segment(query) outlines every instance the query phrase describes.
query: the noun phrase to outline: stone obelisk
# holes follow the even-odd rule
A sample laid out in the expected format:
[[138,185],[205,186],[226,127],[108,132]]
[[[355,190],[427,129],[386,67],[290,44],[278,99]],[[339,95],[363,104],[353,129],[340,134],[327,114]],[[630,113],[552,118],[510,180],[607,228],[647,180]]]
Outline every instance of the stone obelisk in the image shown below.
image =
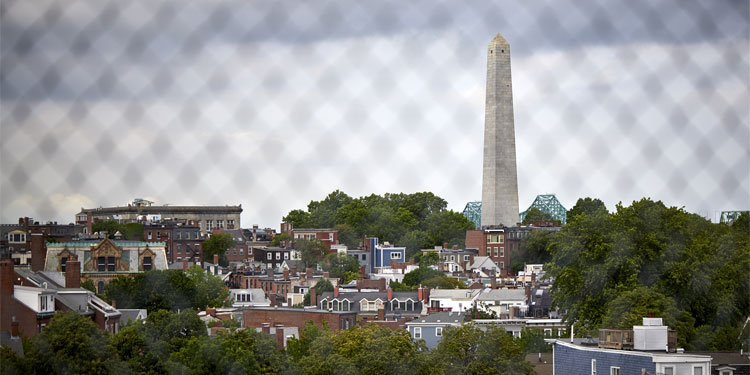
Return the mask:
[[499,33],[489,44],[487,52],[488,56],[485,114],[484,153],[482,191],[481,226],[496,225],[514,226],[519,220],[519,209],[515,141],[511,73],[510,48],[508,43]]

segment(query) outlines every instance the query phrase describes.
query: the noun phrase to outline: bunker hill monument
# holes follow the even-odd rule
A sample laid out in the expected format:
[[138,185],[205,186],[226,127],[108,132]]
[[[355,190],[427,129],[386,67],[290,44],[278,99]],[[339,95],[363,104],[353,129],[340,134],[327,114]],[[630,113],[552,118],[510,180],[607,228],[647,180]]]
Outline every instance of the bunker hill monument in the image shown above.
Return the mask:
[[482,194],[481,221],[482,226],[502,224],[508,226],[514,226],[519,220],[519,210],[515,142],[511,72],[509,43],[498,33],[489,44],[488,48],[484,144]]

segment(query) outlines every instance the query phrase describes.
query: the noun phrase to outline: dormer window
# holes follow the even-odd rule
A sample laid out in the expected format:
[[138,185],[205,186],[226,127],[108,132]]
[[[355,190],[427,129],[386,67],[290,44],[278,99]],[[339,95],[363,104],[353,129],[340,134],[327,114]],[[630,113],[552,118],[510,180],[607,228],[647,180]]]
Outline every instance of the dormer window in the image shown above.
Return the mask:
[[63,257],[60,259],[61,271],[62,272],[66,272],[66,264],[68,259],[67,257]]
[[144,256],[143,259],[143,269],[144,271],[148,271],[152,269],[153,266],[152,261],[152,257],[148,256]]

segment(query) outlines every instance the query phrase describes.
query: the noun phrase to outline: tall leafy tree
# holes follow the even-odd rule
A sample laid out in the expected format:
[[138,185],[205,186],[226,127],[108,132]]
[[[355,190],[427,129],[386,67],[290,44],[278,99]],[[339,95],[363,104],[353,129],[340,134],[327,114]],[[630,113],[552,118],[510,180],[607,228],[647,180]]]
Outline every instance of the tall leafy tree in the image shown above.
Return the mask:
[[217,254],[219,255],[219,261],[221,265],[225,266],[228,264],[225,253],[226,250],[234,246],[235,242],[231,234],[227,233],[219,233],[217,234],[213,234],[209,239],[204,241],[202,245],[203,257],[203,261],[213,262],[213,256]]

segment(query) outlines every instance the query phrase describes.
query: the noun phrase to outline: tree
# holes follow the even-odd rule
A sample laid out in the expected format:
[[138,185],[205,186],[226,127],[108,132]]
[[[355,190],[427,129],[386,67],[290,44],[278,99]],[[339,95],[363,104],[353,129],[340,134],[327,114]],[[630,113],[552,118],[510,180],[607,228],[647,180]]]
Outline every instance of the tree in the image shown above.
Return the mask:
[[553,217],[548,213],[539,209],[536,207],[531,207],[526,214],[522,222],[523,225],[527,225],[534,222],[547,221],[554,221]]
[[213,256],[217,254],[219,255],[219,263],[224,266],[228,265],[228,263],[225,255],[225,251],[235,245],[235,242],[231,234],[227,233],[212,234],[209,239],[203,242],[202,246],[203,256],[203,260],[209,262],[213,262]]
[[48,326],[39,334],[33,337],[29,349],[25,351],[26,361],[34,373],[65,373],[88,374],[113,373],[121,365],[115,360],[112,352],[109,347],[107,333],[99,329],[90,319],[75,312],[58,312],[52,318]]
[[142,241],[143,239],[144,225],[140,223],[127,223],[119,226],[119,230],[123,236],[124,239],[127,240]]
[[116,220],[100,220],[92,223],[92,232],[95,233],[103,231],[107,231],[108,238],[114,238],[115,233],[118,231],[120,226]]
[[433,360],[444,370],[445,374],[463,374],[467,373],[478,374],[534,374],[534,370],[529,362],[524,359],[526,353],[521,339],[515,339],[502,327],[488,327],[485,332],[473,325],[465,325],[458,327],[448,327],[443,332],[443,337],[436,348],[430,353]]
[[223,306],[229,296],[229,291],[220,278],[210,274],[197,265],[194,265],[186,270],[187,278],[193,283],[195,292],[192,297],[191,307],[203,310],[207,307],[219,307]]
[[285,222],[291,222],[295,228],[302,228],[309,227],[308,223],[310,222],[310,214],[304,210],[296,209],[291,211],[284,217],[281,219]]
[[522,270],[525,264],[543,264],[551,261],[552,257],[547,248],[554,237],[556,233],[542,230],[529,232],[521,241],[518,251],[511,252],[511,258],[512,270],[516,273]]
[[326,253],[326,247],[321,241],[316,239],[312,240],[300,239],[294,239],[293,246],[295,250],[299,251],[304,268],[311,267],[318,264],[319,261],[323,258]]
[[359,263],[355,257],[334,253],[333,253],[326,256],[323,262],[323,269],[328,272],[329,272],[330,276],[339,279],[339,284],[346,284],[352,280],[352,275],[354,279],[356,279],[360,270]]
[[440,262],[440,257],[438,253],[433,251],[430,251],[420,257],[419,262],[420,267],[426,267],[436,265]]
[[597,211],[602,210],[607,211],[605,205],[600,199],[587,197],[585,198],[579,198],[576,203],[567,213],[567,219],[570,220],[581,214],[586,214],[590,215]]
[[281,245],[281,242],[287,241],[291,241],[292,240],[292,236],[286,233],[282,233],[275,236],[274,236],[269,245],[269,246],[273,247],[277,247]]

